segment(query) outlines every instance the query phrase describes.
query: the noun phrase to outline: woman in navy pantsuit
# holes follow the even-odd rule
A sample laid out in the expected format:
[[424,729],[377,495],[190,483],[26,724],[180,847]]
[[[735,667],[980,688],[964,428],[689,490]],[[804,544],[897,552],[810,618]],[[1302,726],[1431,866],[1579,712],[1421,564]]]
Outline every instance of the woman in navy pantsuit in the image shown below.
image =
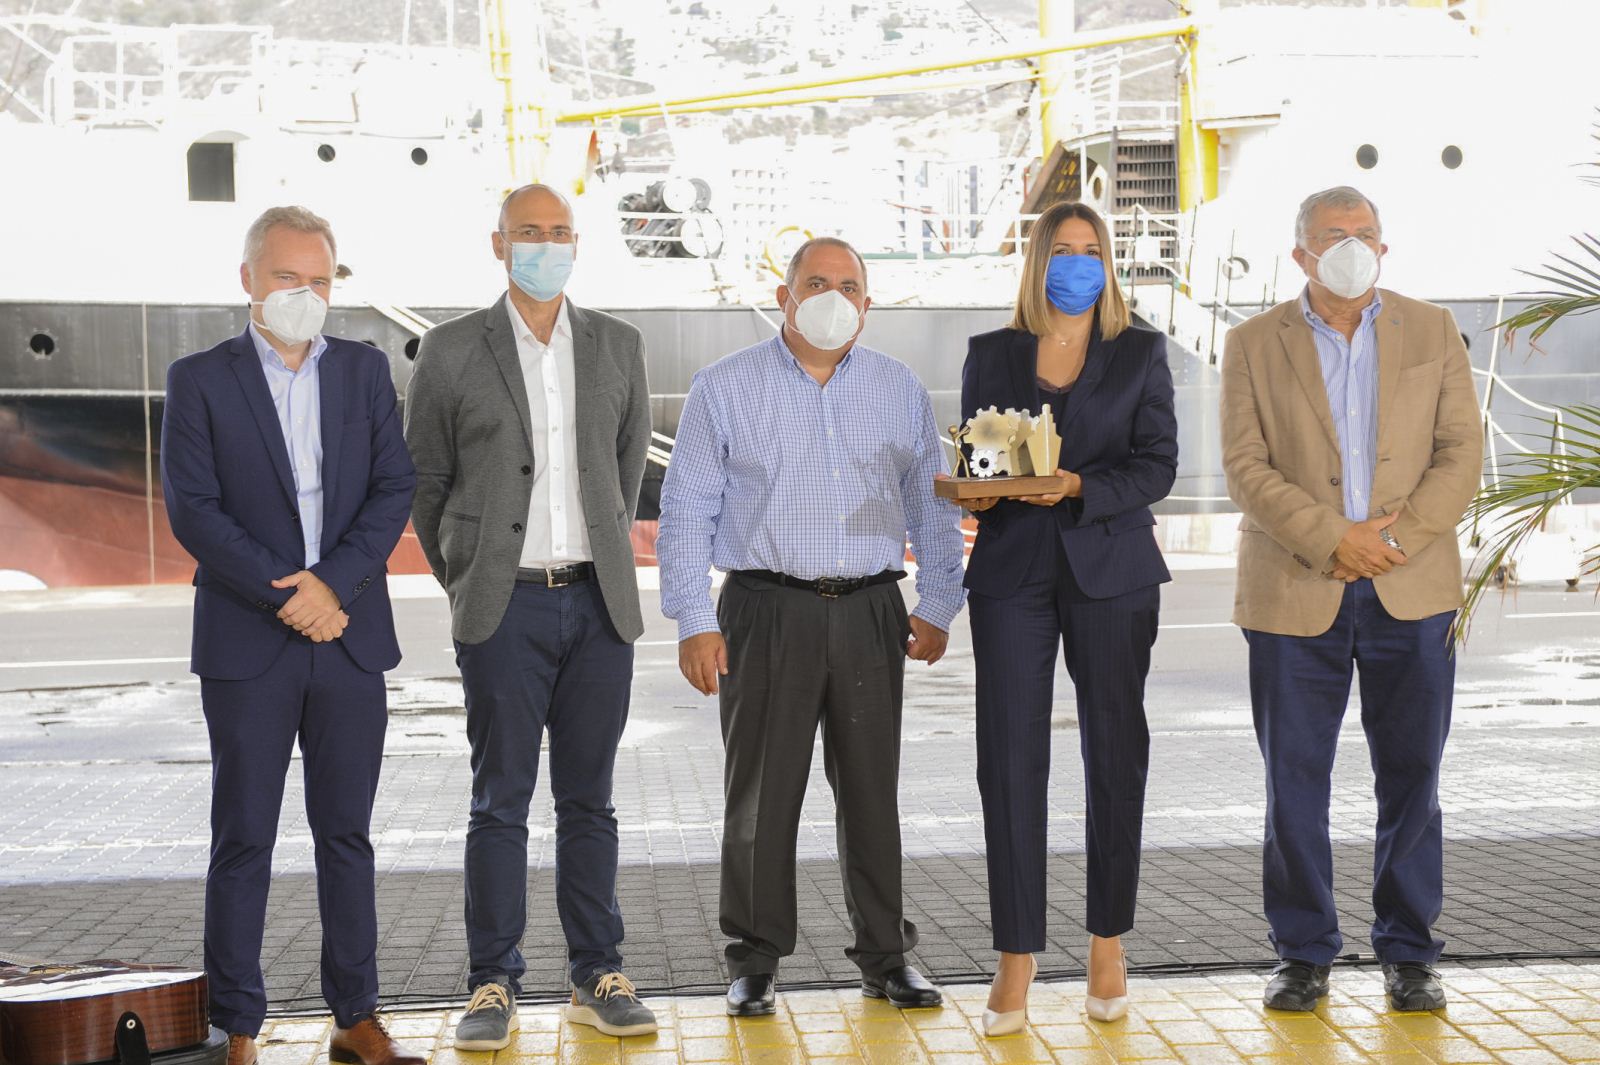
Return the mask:
[[1087,790],[1089,981],[1088,1014],[1107,1021],[1126,1013],[1126,974],[1119,936],[1133,927],[1149,740],[1143,704],[1144,685],[1158,625],[1159,585],[1171,579],[1153,535],[1151,505],[1168,495],[1176,476],[1177,448],[1173,385],[1161,334],[1130,326],[1130,314],[1115,279],[1111,239],[1100,215],[1081,203],[1058,203],[1046,211],[1032,230],[1012,325],[971,338],[962,381],[962,418],[989,406],[1037,411],[1049,403],[1062,438],[1063,494],[977,504],[978,532],[966,577],[976,667],[978,774],[983,803],[994,945],[1001,955],[983,1024],[989,1036],[1015,1031],[1025,1024],[1027,990],[1037,968],[1032,955],[1045,947],[1046,820],[1055,655],[1062,649],[1075,688]]

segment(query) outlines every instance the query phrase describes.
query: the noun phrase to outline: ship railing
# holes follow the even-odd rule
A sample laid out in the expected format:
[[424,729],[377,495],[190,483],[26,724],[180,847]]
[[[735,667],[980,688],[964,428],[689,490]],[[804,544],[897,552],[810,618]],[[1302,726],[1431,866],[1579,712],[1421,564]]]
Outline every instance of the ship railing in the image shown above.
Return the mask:
[[[46,76],[47,117],[56,123],[119,120],[159,121],[180,100],[204,100],[238,92],[259,92],[259,74],[272,31],[260,26],[221,24],[217,25],[175,25],[161,30],[130,27],[96,27],[94,31],[75,34],[63,39]],[[233,52],[234,58],[216,61],[189,59],[189,51]]]
[[1124,98],[1124,83],[1145,74],[1172,68],[1182,52],[1168,41],[1135,49],[1113,48],[1093,53],[1073,66],[1072,95],[1058,94],[1056,106],[1076,106],[1070,122],[1080,137],[1113,129],[1121,131],[1176,128],[1179,106],[1172,100],[1146,100]]

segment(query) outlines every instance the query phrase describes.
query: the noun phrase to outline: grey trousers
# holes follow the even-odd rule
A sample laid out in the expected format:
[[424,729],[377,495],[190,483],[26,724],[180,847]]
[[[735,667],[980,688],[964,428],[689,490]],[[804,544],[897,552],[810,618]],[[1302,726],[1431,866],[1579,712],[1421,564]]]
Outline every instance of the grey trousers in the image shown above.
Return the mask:
[[725,753],[725,823],[721,868],[720,925],[732,940],[724,950],[731,978],[777,971],[779,960],[793,952],[796,941],[796,843],[815,737],[820,722],[826,774],[835,796],[837,841],[845,898],[856,940],[846,955],[872,978],[901,965],[918,940],[915,926],[903,918],[900,829],[897,801],[901,711],[908,620],[902,596],[895,584],[876,585],[836,599],[731,574],[718,601],[719,624],[728,647],[729,675],[720,680],[720,704]]

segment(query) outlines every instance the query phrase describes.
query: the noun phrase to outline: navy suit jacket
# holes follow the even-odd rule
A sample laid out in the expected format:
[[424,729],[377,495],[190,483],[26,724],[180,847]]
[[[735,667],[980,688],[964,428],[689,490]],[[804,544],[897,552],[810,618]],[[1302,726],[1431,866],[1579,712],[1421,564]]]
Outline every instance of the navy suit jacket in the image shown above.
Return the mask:
[[[1060,538],[1077,584],[1091,598],[1107,598],[1171,579],[1153,535],[1155,519],[1149,507],[1169,494],[1176,477],[1178,450],[1173,384],[1163,335],[1143,328],[1130,328],[1109,342],[1101,340],[1096,326],[1079,376],[1056,420],[1062,443],[1060,466],[1083,477],[1082,495],[1048,508],[1006,499],[978,515],[978,531],[966,574],[966,587],[980,594],[999,598],[1013,593],[1053,536]],[[961,411],[963,420],[990,406],[1040,412],[1041,400],[1036,381],[1037,337],[1008,327],[970,338],[962,379]]]
[[[273,588],[270,582],[306,568],[304,545],[287,447],[256,350],[247,332],[213,348],[176,360],[168,370],[160,461],[166,506],[176,539],[197,561],[191,670],[202,677],[236,680],[258,677],[270,667],[290,639],[305,639],[275,616],[295,590]],[[329,336],[319,367],[323,502],[320,561],[310,569],[335,592],[350,620],[340,641],[355,663],[369,673],[390,669],[401,660],[385,581],[386,563],[408,520],[416,475],[404,443],[387,356],[369,345]]]

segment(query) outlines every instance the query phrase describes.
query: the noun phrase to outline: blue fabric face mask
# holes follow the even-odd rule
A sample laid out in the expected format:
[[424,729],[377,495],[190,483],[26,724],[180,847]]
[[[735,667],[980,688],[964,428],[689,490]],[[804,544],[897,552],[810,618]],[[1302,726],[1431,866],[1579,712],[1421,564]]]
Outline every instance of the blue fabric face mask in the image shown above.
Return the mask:
[[574,259],[574,244],[551,242],[510,243],[511,259],[510,277],[527,295],[541,302],[548,302],[560,294],[572,272]]
[[1070,254],[1051,256],[1046,275],[1046,292],[1050,302],[1065,314],[1078,316],[1094,307],[1106,284],[1105,266],[1101,259],[1093,256]]

